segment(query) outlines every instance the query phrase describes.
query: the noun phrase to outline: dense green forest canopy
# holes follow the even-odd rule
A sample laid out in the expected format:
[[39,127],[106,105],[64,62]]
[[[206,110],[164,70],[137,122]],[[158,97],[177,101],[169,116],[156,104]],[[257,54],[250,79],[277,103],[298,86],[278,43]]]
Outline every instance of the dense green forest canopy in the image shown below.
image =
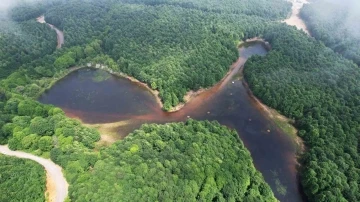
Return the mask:
[[[236,46],[240,40],[259,36],[270,42],[272,49],[266,57],[252,57],[245,67],[245,78],[254,92],[263,102],[295,120],[300,136],[304,139],[308,149],[302,157],[301,182],[310,201],[360,201],[359,191],[360,177],[360,130],[360,96],[360,71],[357,65],[326,47],[320,42],[307,36],[303,33],[273,20],[286,17],[289,10],[289,3],[273,4],[269,1],[264,1],[264,7],[255,8],[247,3],[239,4],[238,12],[233,12],[233,1],[225,1],[215,10],[209,10],[209,5],[214,5],[218,1],[211,1],[207,4],[201,1],[191,4],[186,1],[134,1],[120,2],[112,0],[53,1],[43,4],[46,20],[62,29],[65,34],[65,47],[55,51],[56,43],[54,33],[45,25],[35,24],[32,15],[24,15],[20,8],[14,9],[11,22],[20,27],[34,23],[27,32],[31,37],[33,31],[39,29],[31,43],[23,43],[14,32],[7,33],[1,30],[0,41],[9,50],[3,49],[5,56],[1,65],[0,100],[0,140],[2,144],[8,143],[12,149],[19,149],[50,157],[64,168],[70,185],[70,198],[75,199],[81,193],[82,197],[113,197],[105,192],[89,193],[83,189],[95,189],[101,184],[113,192],[125,190],[137,197],[133,182],[116,183],[100,170],[106,170],[115,175],[110,169],[118,169],[126,174],[117,173],[116,179],[122,182],[126,179],[135,179],[134,182],[144,183],[144,189],[137,189],[142,193],[148,191],[150,197],[155,197],[149,183],[155,183],[156,188],[169,188],[160,196],[172,198],[179,195],[171,188],[178,183],[190,186],[195,193],[206,193],[216,199],[226,196],[217,183],[217,163],[213,162],[212,175],[202,172],[199,176],[211,176],[208,181],[196,182],[197,186],[217,184],[204,192],[189,182],[187,176],[177,175],[177,179],[165,185],[156,181],[169,174],[172,165],[166,166],[167,155],[160,153],[143,153],[140,141],[155,145],[152,149],[158,149],[156,141],[171,133],[180,138],[192,133],[200,135],[190,138],[203,137],[214,133],[208,123],[201,122],[187,123],[177,131],[178,125],[155,126],[147,125],[124,140],[98,153],[93,151],[100,136],[97,131],[83,126],[77,121],[66,118],[61,109],[40,104],[32,99],[51,85],[53,81],[65,75],[70,67],[90,62],[106,64],[113,71],[126,73],[139,79],[160,92],[166,110],[177,104],[188,90],[211,86],[222,78],[230,65],[238,56]],[[325,40],[318,37],[324,34],[317,35],[310,25],[309,30],[331,48],[356,62],[356,48],[349,43],[332,37],[339,34],[330,34]],[[257,182],[249,191],[236,192],[236,196],[272,198],[272,194],[259,185],[261,181],[250,163],[246,163],[248,170],[239,172]],[[159,171],[158,164],[148,160],[148,155],[154,157],[164,168],[157,178],[153,177],[150,182],[143,180],[153,168]],[[182,150],[172,139],[166,142],[174,148],[173,155]],[[236,156],[250,162],[241,143],[237,145],[244,155]],[[121,153],[117,150],[131,149],[133,144],[139,145],[134,155],[131,151]],[[136,178],[133,174],[147,167],[148,172]],[[30,7],[28,13],[39,14],[38,7]],[[217,136],[232,133],[218,129]],[[241,186],[249,184],[243,178],[237,181]],[[351,45],[333,46],[327,39],[337,43]],[[193,159],[196,166],[201,167],[204,162]],[[18,59],[23,52],[30,56],[26,59]],[[273,8],[259,14],[258,8]],[[191,129],[189,125],[201,125],[199,130]],[[15,40],[1,40],[12,34]],[[137,158],[118,159],[129,154]],[[178,159],[192,160],[180,154]],[[143,167],[133,166],[139,162],[145,163]],[[43,37],[44,33],[50,33],[49,37]],[[146,134],[155,135],[153,140]],[[234,168],[238,168],[234,157]],[[215,157],[210,151],[207,155]],[[116,165],[125,165],[127,170],[122,167]],[[15,54],[6,54],[11,50]],[[230,194],[234,190],[226,189]],[[181,171],[188,169],[184,166]]]
[[0,14],[0,79],[5,78],[18,68],[23,64],[30,62],[33,60],[52,53],[56,48],[56,34],[51,28],[44,24],[37,23],[35,19],[24,21],[20,23],[16,23],[11,20],[7,17]]
[[14,157],[8,157],[0,154],[0,201],[9,202],[29,201],[38,202],[45,202],[45,197],[46,175],[43,167],[35,162],[30,160],[18,159]]
[[185,123],[175,123],[163,125],[150,124],[143,125],[140,129],[135,131],[124,139],[105,149],[100,152],[100,160],[96,162],[91,172],[85,172],[79,167],[77,174],[71,174],[75,181],[73,191],[69,195],[76,201],[172,201],[276,201],[270,188],[264,181],[263,177],[254,167],[250,154],[238,137],[237,133],[226,128],[214,122],[201,122],[189,120]]
[[282,19],[288,15],[291,4],[290,2],[285,2],[282,0],[272,0],[271,2],[264,0],[259,0],[255,1],[251,0],[229,0],[225,2],[217,0],[198,0],[194,1],[188,0],[151,0],[147,1],[139,0],[124,0],[124,2],[129,3],[141,4],[152,5],[173,5],[189,9],[198,9],[203,11],[212,12],[224,13],[243,14],[253,16],[258,16],[273,20],[278,19]]
[[[101,136],[96,130],[83,127],[80,122],[67,118],[61,109],[41,104],[33,100],[44,89],[50,86],[53,80],[64,75],[70,66],[92,62],[103,63],[113,70],[125,72],[146,82],[153,88],[160,91],[167,108],[179,102],[186,91],[212,85],[223,77],[229,66],[238,57],[236,46],[239,40],[258,35],[265,27],[266,18],[242,14],[207,12],[198,9],[188,9],[167,4],[156,6],[130,4],[108,1],[68,1],[64,3],[54,1],[44,5],[46,20],[62,29],[65,34],[65,47],[41,58],[32,57],[32,61],[19,63],[19,70],[11,69],[12,74],[1,81],[0,94],[0,144],[8,144],[11,149],[22,150],[50,158],[65,169],[66,177],[70,184],[70,200],[80,200],[90,196],[101,201],[107,197],[117,200],[126,197],[131,198],[145,196],[137,191],[147,192],[154,199],[172,199],[188,197],[189,200],[222,199],[241,199],[275,201],[273,193],[253,165],[249,154],[235,133],[215,123],[189,121],[185,125],[181,123],[164,126],[149,125],[136,132],[127,139],[99,152],[94,150]],[[124,168],[118,166],[117,146],[125,150],[123,156],[135,151],[134,159],[123,159],[126,166],[122,176],[110,171]],[[34,16],[22,14],[23,8],[14,8],[11,15],[16,24],[32,22]],[[138,163],[140,159],[150,172],[145,175],[134,176],[145,170],[138,170]],[[92,190],[101,184],[105,188],[93,193],[84,192],[83,186]],[[137,149],[125,152],[132,144],[139,144]],[[184,149],[194,152],[195,157],[182,153]],[[170,174],[172,181],[158,182]],[[196,170],[190,173],[184,174],[189,169],[184,162]],[[103,174],[116,175],[116,178],[102,178]],[[31,13],[39,14],[36,7],[30,7]],[[201,145],[202,141],[211,141],[213,145]],[[178,169],[170,166],[169,163],[179,163]],[[143,190],[137,186],[140,181],[144,185]],[[173,134],[178,139],[165,139]],[[103,162],[107,162],[104,168],[108,173],[102,171]],[[129,196],[117,195],[129,191]],[[149,175],[155,171],[159,178]],[[175,189],[183,184],[184,190]],[[57,40],[43,38],[52,43]],[[149,155],[153,155],[154,161],[150,161]],[[208,156],[204,160],[199,155]],[[150,132],[155,139],[148,137]],[[133,179],[125,183],[124,179]],[[121,189],[121,183],[127,186]],[[167,153],[160,151],[165,148]],[[108,194],[109,189],[114,195]],[[239,190],[239,185],[245,189]],[[150,143],[155,146],[147,147]],[[196,75],[203,75],[200,79]],[[148,134],[145,138],[142,133]]]
[[305,21],[308,28],[314,37],[322,41],[328,46],[345,57],[352,60],[360,66],[360,22],[359,24],[360,16],[360,2],[355,0],[340,1],[336,0],[316,0],[304,6],[301,11],[301,16]]

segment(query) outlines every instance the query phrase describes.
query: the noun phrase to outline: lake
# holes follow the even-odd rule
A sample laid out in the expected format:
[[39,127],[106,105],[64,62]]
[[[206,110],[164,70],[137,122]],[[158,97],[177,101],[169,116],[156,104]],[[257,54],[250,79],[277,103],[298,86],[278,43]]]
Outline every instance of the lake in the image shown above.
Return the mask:
[[[116,125],[115,130],[122,138],[145,123],[166,123],[183,121],[190,117],[197,120],[215,120],[237,131],[241,139],[250,152],[256,167],[263,175],[266,181],[271,187],[279,200],[292,202],[303,201],[296,169],[296,147],[294,141],[287,135],[282,132],[253,99],[245,86],[240,73],[243,65],[251,55],[266,55],[267,51],[263,42],[244,43],[239,49],[239,60],[235,63],[237,67],[223,81],[196,97],[188,103],[179,111],[170,113],[162,111],[153,95],[144,87],[127,79],[110,74],[103,70],[88,68],[78,69],[59,81],[38,99],[42,103],[55,105],[63,109],[69,117],[77,118],[86,123],[93,124],[118,122],[123,121],[127,123],[123,125]],[[286,187],[286,195],[277,191],[281,186]]]

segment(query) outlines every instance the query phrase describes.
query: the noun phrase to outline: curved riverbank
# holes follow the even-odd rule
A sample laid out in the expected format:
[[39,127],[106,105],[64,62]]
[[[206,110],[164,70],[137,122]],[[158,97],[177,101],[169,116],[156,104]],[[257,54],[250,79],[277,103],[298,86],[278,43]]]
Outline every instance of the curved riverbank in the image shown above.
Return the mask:
[[[85,68],[92,68],[104,70],[113,75],[127,79],[134,83],[146,88],[149,92],[153,94],[159,107],[163,109],[163,103],[161,98],[159,95],[159,91],[151,88],[148,84],[141,81],[133,77],[121,72],[116,72],[106,66],[102,64],[95,64],[89,63],[86,65],[80,65],[72,67],[67,70],[61,74],[58,78],[54,78],[50,85],[41,92],[40,91],[40,95],[45,91],[49,89],[59,81],[71,73],[80,69]],[[169,113],[174,113],[179,111],[195,98],[200,95],[204,93],[210,92],[214,93],[214,89],[219,90],[238,72],[243,65],[247,61],[240,57],[230,66],[228,71],[221,80],[214,85],[208,88],[201,88],[196,91],[191,90],[186,93],[183,98],[184,102],[180,103],[176,106],[172,107],[169,111],[165,111]],[[251,38],[239,43],[237,48],[241,48],[244,44],[251,43],[257,43],[255,42],[263,43],[263,45],[268,51],[272,48],[269,43],[258,37],[254,37],[256,38]]]
[[50,160],[46,159],[27,153],[19,151],[13,151],[9,149],[7,145],[0,145],[0,153],[8,156],[12,156],[25,159],[29,159],[35,161],[40,164],[45,168],[47,175],[46,173],[47,179],[47,184],[46,186],[47,190],[48,198],[50,202],[64,202],[68,194],[68,184],[62,172],[62,168],[54,163]]

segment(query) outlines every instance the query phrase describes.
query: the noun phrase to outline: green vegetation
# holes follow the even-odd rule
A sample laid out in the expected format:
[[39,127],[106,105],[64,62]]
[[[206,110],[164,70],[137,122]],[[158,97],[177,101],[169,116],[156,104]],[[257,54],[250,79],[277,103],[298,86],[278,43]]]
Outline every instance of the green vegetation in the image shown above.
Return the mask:
[[[65,47],[39,59],[33,57],[31,62],[21,61],[18,70],[12,69],[12,74],[1,81],[0,100],[1,117],[0,122],[0,140],[2,144],[8,143],[11,149],[23,150],[50,158],[64,168],[66,177],[70,185],[70,199],[74,201],[110,201],[142,199],[163,200],[222,200],[275,201],[272,191],[254,167],[249,154],[235,133],[215,123],[190,121],[183,123],[160,126],[154,125],[145,125],[124,140],[98,152],[93,150],[100,137],[97,131],[84,127],[77,121],[66,118],[60,109],[40,104],[32,100],[55,79],[61,77],[71,66],[88,62],[104,64],[114,71],[127,73],[148,84],[154,89],[159,90],[166,110],[182,101],[183,95],[188,91],[210,86],[220,80],[226,73],[230,65],[238,56],[236,45],[238,41],[258,35],[265,27],[266,18],[272,19],[284,17],[289,8],[288,4],[279,4],[279,10],[275,9],[273,14],[256,11],[254,6],[246,8],[242,6],[244,13],[236,14],[229,12],[210,12],[165,4],[157,6],[130,4],[107,0],[101,1],[59,1],[55,4],[51,2],[44,5],[46,20],[63,30],[65,35]],[[35,16],[21,14],[22,8],[14,8],[12,16],[18,24],[30,21]],[[232,7],[228,3],[219,8],[225,11]],[[31,7],[29,13],[38,13],[36,7]],[[266,7],[269,3],[261,5]]]
[[305,21],[312,35],[317,39],[323,41],[326,45],[347,58],[352,60],[360,66],[360,25],[359,23],[360,15],[359,11],[360,7],[359,1],[353,0],[349,0],[345,2],[333,0],[317,0],[304,6],[301,12],[301,16]]
[[0,99],[1,107],[0,126],[3,130],[0,130],[0,144],[8,143],[10,148],[13,150],[22,150],[32,152],[38,155],[49,157],[52,148],[57,147],[63,147],[70,150],[76,146],[80,146],[88,148],[94,148],[94,143],[100,139],[99,133],[93,129],[91,129],[81,126],[80,122],[66,118],[63,111],[61,109],[46,105],[44,105],[30,99],[6,92],[0,89]]
[[[1,29],[0,80],[0,144],[8,143],[12,149],[19,149],[46,156],[63,167],[70,185],[70,199],[78,201],[101,200],[140,199],[145,196],[152,199],[215,200],[230,199],[250,201],[274,200],[272,193],[252,165],[249,154],[232,132],[214,123],[190,121],[184,124],[146,125],[123,140],[98,152],[94,151],[95,143],[101,138],[97,131],[82,126],[79,122],[66,118],[61,109],[43,105],[33,100],[56,79],[66,74],[71,66],[84,64],[88,62],[104,64],[114,71],[129,74],[159,91],[166,111],[182,101],[184,94],[188,91],[210,86],[221,79],[237,56],[236,44],[241,40],[259,36],[270,42],[272,49],[266,57],[252,57],[246,64],[244,75],[255,95],[268,105],[295,121],[296,126],[308,149],[302,157],[301,182],[310,201],[359,201],[360,167],[359,147],[360,139],[360,90],[360,70],[354,62],[358,63],[358,47],[356,40],[347,37],[340,39],[345,30],[341,26],[321,25],[328,20],[316,22],[306,10],[314,9],[309,4],[302,13],[308,22],[310,31],[332,49],[326,48],[323,44],[288,26],[279,24],[275,20],[285,17],[289,10],[289,4],[278,1],[235,1],[221,2],[215,10],[218,0],[190,2],[186,0],[136,1],[95,0],[69,1],[54,0],[44,4],[41,12],[45,12],[46,20],[63,30],[65,34],[65,47],[55,51],[56,42],[53,32],[45,25],[40,25],[29,19],[39,12],[36,7],[29,8],[29,15],[21,14],[21,8],[13,10],[12,18],[18,22],[5,21],[4,26],[16,25],[14,29]],[[278,192],[285,194],[287,189],[277,181]],[[25,33],[33,38],[27,41],[25,35],[14,33]],[[350,61],[337,54],[333,50],[354,61]]]
[[29,160],[25,160],[11,157],[7,157],[0,154],[0,201],[9,202],[29,201],[38,202],[45,202],[45,197],[46,175],[43,167],[35,162]]
[[8,138],[9,148],[27,151],[50,158],[64,168],[66,177],[70,185],[70,199],[74,201],[120,201],[143,200],[147,199],[167,201],[180,200],[192,201],[199,200],[227,200],[234,201],[238,200],[253,201],[276,201],[271,190],[253,164],[250,155],[238,137],[237,133],[215,122],[201,122],[189,120],[185,123],[178,123],[163,125],[144,125],[121,141],[99,151],[94,151],[95,143],[100,139],[97,131],[84,127],[77,121],[66,118],[61,109],[43,105],[31,100],[3,92],[0,96],[3,105],[1,138],[4,144]]
[[51,53],[55,50],[56,46],[56,33],[52,31],[50,27],[44,24],[37,23],[34,19],[26,21],[19,23],[15,23],[6,18],[0,14],[0,79],[6,78],[9,75],[16,70],[23,64],[31,62],[33,60],[41,57]]
[[100,160],[96,162],[90,172],[84,172],[80,166],[77,173],[69,174],[74,181],[74,186],[70,194],[71,198],[76,201],[172,201],[215,201],[276,201],[270,188],[264,181],[261,175],[254,167],[249,153],[239,139],[237,133],[215,122],[201,122],[189,120],[185,123],[175,123],[163,125],[146,124],[125,138],[100,152]]
[[[32,88],[46,88],[48,83],[44,81],[33,87],[34,82],[42,77],[51,77],[71,66],[91,62],[103,63],[116,72],[122,72],[134,77],[159,91],[166,111],[183,101],[183,97],[187,91],[208,87],[213,85],[223,77],[228,70],[230,64],[237,59],[238,54],[235,44],[240,40],[256,36],[265,28],[265,20],[285,17],[290,5],[277,0],[275,4],[260,2],[256,6],[247,2],[242,6],[243,10],[238,14],[226,11],[233,8],[231,2],[222,5],[218,8],[225,12],[208,12],[201,9],[190,9],[185,7],[173,6],[171,2],[166,3],[160,2],[155,6],[144,5],[133,2],[129,4],[111,0],[104,0],[100,1],[57,1],[57,3],[44,3],[46,21],[64,30],[66,48],[44,58],[23,66],[21,75],[30,75],[27,83],[22,83],[26,96],[37,97],[28,93],[30,87],[25,85],[32,85]],[[277,7],[271,12],[262,12],[265,7]]]
[[301,180],[307,195],[311,201],[360,201],[359,189],[360,175],[359,137],[360,131],[359,107],[360,93],[360,69],[352,62],[345,59],[320,43],[302,33],[284,25],[269,29],[263,37],[272,44],[272,50],[264,57],[253,57],[245,64],[244,75],[255,95],[268,105],[278,110],[288,117],[295,119],[295,125],[299,131],[298,135],[303,138],[308,148],[301,160],[302,167],[301,172]]
[[192,9],[198,9],[202,11],[210,12],[225,13],[240,14],[244,14],[252,16],[258,16],[269,19],[281,19],[287,16],[288,12],[291,7],[291,3],[280,0],[275,0],[271,1],[271,3],[265,0],[259,0],[255,1],[251,0],[228,0],[225,2],[214,0],[199,0],[195,1],[187,0],[152,0],[148,1],[140,0],[124,0],[124,2],[131,3],[143,4],[155,6],[156,5],[171,5],[178,6],[183,8]]

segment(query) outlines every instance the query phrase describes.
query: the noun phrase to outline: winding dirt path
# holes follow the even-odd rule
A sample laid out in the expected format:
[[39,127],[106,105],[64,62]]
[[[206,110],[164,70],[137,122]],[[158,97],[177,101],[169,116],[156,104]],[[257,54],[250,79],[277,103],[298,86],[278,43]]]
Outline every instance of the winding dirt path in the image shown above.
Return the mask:
[[49,197],[48,198],[50,202],[63,202],[67,196],[68,194],[68,184],[62,172],[62,168],[50,160],[46,159],[27,153],[19,151],[13,151],[9,149],[7,145],[0,145],[0,153],[8,156],[12,156],[25,159],[29,159],[35,161],[40,164],[45,168],[47,175],[47,186],[46,184],[47,192]]
[[49,26],[50,26],[50,28],[56,31],[57,37],[57,48],[61,48],[61,47],[64,43],[64,35],[62,31],[57,28],[53,25],[48,23],[46,23],[45,19],[45,16],[43,15],[41,16],[36,19],[37,21],[38,22],[43,24],[44,23],[45,23]]

